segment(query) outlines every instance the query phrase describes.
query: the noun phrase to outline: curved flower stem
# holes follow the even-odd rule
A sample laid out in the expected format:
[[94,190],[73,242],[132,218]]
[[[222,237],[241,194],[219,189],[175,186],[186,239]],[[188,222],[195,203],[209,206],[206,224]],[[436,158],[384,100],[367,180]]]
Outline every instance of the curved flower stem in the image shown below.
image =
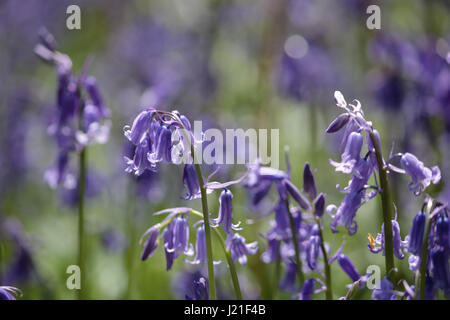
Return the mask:
[[208,272],[209,286],[210,300],[217,300],[216,294],[216,290],[214,272],[213,257],[211,239],[211,235],[209,222],[208,211],[207,196],[201,171],[200,165],[196,162],[195,167],[200,187],[201,195],[202,206],[205,231],[205,235],[207,256]]
[[373,145],[375,149],[375,153],[377,160],[378,167],[381,192],[382,209],[384,226],[385,242],[384,240],[385,248],[385,262],[386,274],[390,277],[391,282],[395,283],[395,272],[393,272],[395,267],[394,262],[393,237],[392,224],[392,207],[390,199],[390,194],[386,166],[385,168],[382,155],[381,148],[373,132],[370,132],[369,135],[371,139]]
[[322,253],[324,259],[324,263],[326,282],[326,300],[333,300],[332,287],[331,271],[330,266],[328,260],[328,256],[324,245],[324,241],[321,223],[320,219],[316,219],[317,225],[318,225],[320,241],[320,245]]
[[[79,188],[78,211],[78,266],[81,272],[81,279],[85,279],[84,275],[85,271],[84,258],[85,251],[84,232],[84,200],[85,190],[86,168],[86,148],[82,148],[79,159],[79,165],[80,169],[79,176]],[[83,288],[86,281],[81,281],[81,287],[78,291],[78,298],[79,300],[83,299],[84,295]]]
[[287,198],[286,200],[286,206],[289,217],[290,224],[292,236],[294,244],[295,254],[295,260],[297,267],[297,273],[300,285],[300,288],[302,288],[305,280],[304,275],[302,269],[302,265],[300,257],[300,253],[297,235],[295,224],[289,205],[289,202]]
[[[233,285],[235,291],[236,297],[238,300],[242,300],[242,295],[236,270],[235,266],[232,259],[231,254],[229,250],[227,250],[225,241],[220,233],[217,229],[213,228],[214,231],[217,237],[218,238],[227,260],[229,266],[230,274],[232,279]],[[190,212],[200,217],[204,217],[205,216],[201,213],[193,210]]]
[[426,292],[426,269],[427,265],[428,249],[428,240],[431,229],[432,221],[427,216],[426,223],[425,232],[422,244],[420,260],[420,300],[425,300]]

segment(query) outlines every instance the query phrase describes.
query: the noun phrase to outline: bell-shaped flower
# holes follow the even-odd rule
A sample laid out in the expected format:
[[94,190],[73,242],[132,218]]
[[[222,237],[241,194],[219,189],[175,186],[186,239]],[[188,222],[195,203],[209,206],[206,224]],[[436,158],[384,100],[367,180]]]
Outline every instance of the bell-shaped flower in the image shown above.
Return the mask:
[[152,119],[153,111],[149,109],[141,111],[134,120],[132,126],[125,126],[123,130],[124,130],[124,134],[134,145],[138,145],[143,137],[149,129],[151,120]]
[[219,214],[217,219],[211,219],[212,225],[213,227],[217,227],[218,225],[222,224],[224,231],[228,234],[232,232],[232,230],[238,231],[243,229],[239,227],[240,223],[235,225],[232,223],[233,213],[232,201],[233,195],[230,190],[224,189],[220,195],[219,200]]
[[148,236],[145,242],[144,249],[141,255],[141,260],[144,261],[153,255],[158,247],[159,244],[158,239],[160,229],[159,225],[155,225],[150,228],[146,231],[142,237],[141,242],[148,234]]
[[408,236],[406,240],[408,243],[408,252],[409,252],[416,256],[420,255],[422,249],[422,245],[424,234],[425,228],[426,216],[424,212],[420,212],[413,218],[413,223]]
[[226,247],[231,253],[232,259],[234,263],[238,260],[241,265],[246,265],[247,261],[247,255],[252,255],[256,254],[258,250],[258,246],[257,242],[254,242],[247,244],[245,238],[240,235],[236,233],[230,233],[227,237],[226,243]]
[[352,132],[349,136],[346,144],[345,149],[341,157],[341,162],[336,162],[330,159],[330,164],[334,166],[337,172],[341,172],[347,174],[351,174],[355,166],[358,162],[360,158],[360,153],[362,148],[363,142],[363,137],[360,133],[356,132]]
[[431,183],[436,184],[440,182],[441,176],[439,167],[435,166],[430,169],[430,168],[425,167],[423,163],[414,155],[409,153],[404,153],[401,158],[400,163],[406,174],[410,176],[413,180],[408,185],[411,191],[413,191],[415,195],[420,195]]

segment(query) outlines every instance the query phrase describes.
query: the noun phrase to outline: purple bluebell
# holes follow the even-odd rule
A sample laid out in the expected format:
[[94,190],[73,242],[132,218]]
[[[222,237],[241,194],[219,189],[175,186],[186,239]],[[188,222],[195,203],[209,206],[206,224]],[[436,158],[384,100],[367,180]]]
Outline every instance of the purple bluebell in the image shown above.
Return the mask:
[[147,132],[149,130],[153,113],[153,110],[147,109],[140,112],[136,118],[135,118],[131,127],[127,126],[124,127],[124,133],[127,138],[135,145],[139,145],[142,138]]
[[424,234],[425,228],[426,216],[424,212],[420,212],[414,217],[412,226],[409,233],[408,240],[408,251],[414,255],[420,255],[422,249],[422,245]]
[[413,191],[415,195],[420,195],[431,183],[436,184],[440,182],[441,176],[439,167],[435,166],[430,169],[424,166],[423,162],[417,159],[417,157],[410,153],[406,153],[402,155],[400,162],[402,167],[405,171],[406,174],[410,176],[413,180],[408,185],[411,191]]
[[193,255],[193,249],[192,244],[189,243],[189,226],[186,218],[179,216],[172,221],[173,227],[173,239],[172,246],[167,247],[168,252],[172,251],[175,253],[174,258],[176,258],[182,253],[188,256]]
[[209,288],[207,280],[203,277],[201,277],[198,281],[194,280],[193,285],[194,296],[192,297],[187,294],[186,295],[186,300],[208,300],[209,298]]
[[433,279],[435,282],[437,287],[444,291],[445,295],[448,296],[450,295],[450,271],[449,258],[449,254],[443,250],[439,248],[434,248],[431,252],[430,257],[431,255],[431,259],[433,266],[432,272],[433,274]]
[[[400,226],[396,220],[392,220],[393,238],[394,255],[399,259],[403,259],[404,255],[403,251],[408,245],[407,241],[402,241],[400,233]],[[378,253],[383,250],[384,254],[384,223],[382,226],[382,233],[377,235],[375,240],[370,233],[369,236],[369,240],[368,247],[370,251],[374,253]],[[376,244],[379,245],[377,248]]]
[[284,184],[285,186],[287,191],[302,209],[307,210],[311,210],[309,202],[305,196],[303,196],[291,181],[287,179],[284,180]]
[[337,207],[334,205],[330,205],[326,208],[328,213],[336,212],[333,216],[332,215],[333,219],[330,225],[331,229],[334,233],[338,232],[337,227],[338,225],[342,225],[346,227],[349,234],[354,235],[357,230],[357,224],[354,220],[357,210],[361,207],[364,195],[364,193],[360,191],[353,191],[346,195],[343,200],[339,207]]
[[175,253],[172,249],[174,246],[174,225],[175,224],[171,223],[164,229],[163,234],[164,248],[166,260],[166,270],[170,270],[172,268],[175,257]]
[[196,254],[194,260],[194,261],[185,260],[189,263],[194,264],[206,263],[207,261],[206,241],[205,238],[205,230],[203,225],[201,225],[197,230],[196,250]]
[[160,130],[156,143],[154,152],[148,154],[148,159],[152,164],[156,164],[156,163],[164,160],[168,163],[172,163],[172,133],[169,128],[163,125]]
[[450,254],[450,219],[445,215],[441,215],[437,217],[436,222],[435,230],[436,244],[446,252]]
[[84,83],[83,83],[87,91],[92,102],[98,109],[102,117],[108,117],[109,115],[109,111],[106,107],[104,101],[97,84],[97,79],[96,81],[95,77],[90,76],[85,79]]
[[317,190],[314,178],[313,173],[308,162],[305,165],[303,173],[303,190],[309,195],[310,199],[315,199],[317,195]]
[[290,225],[289,216],[286,205],[286,202],[282,200],[279,200],[275,206],[275,226],[273,230],[280,239],[285,239],[288,237],[290,230]]
[[396,300],[396,296],[392,284],[388,279],[384,278],[380,280],[380,288],[377,288],[373,289],[372,296],[372,300]]
[[133,173],[137,176],[139,176],[147,170],[155,171],[156,169],[155,164],[151,163],[148,158],[148,155],[151,149],[151,141],[148,133],[146,133],[141,139],[140,143],[136,146],[135,153],[133,159],[127,158],[129,157],[124,157],[126,163],[126,167],[125,171],[129,173]]
[[145,242],[144,249],[141,255],[141,260],[144,261],[148,258],[152,256],[155,252],[159,244],[158,238],[160,229],[158,224],[148,229],[144,234],[142,238],[143,240],[148,234],[148,236]]
[[318,258],[321,241],[319,234],[319,230],[317,225],[314,225],[311,232],[306,249],[306,259],[308,266],[311,270],[315,270],[317,266],[317,260]]
[[358,281],[361,277],[361,276],[352,262],[348,257],[343,254],[340,254],[337,258],[337,260],[340,266],[345,273],[349,276],[352,281],[353,282],[354,282]]
[[238,260],[242,266],[247,264],[247,255],[252,255],[256,254],[258,250],[258,246],[257,242],[254,242],[247,244],[245,238],[240,235],[236,233],[231,233],[227,236],[226,243],[226,247],[231,253],[232,259],[234,263]]
[[194,164],[185,164],[184,166],[183,177],[183,182],[187,190],[186,197],[185,195],[185,200],[190,200],[195,199],[200,197],[201,195],[200,187],[196,170]]
[[314,201],[314,216],[320,218],[323,216],[325,209],[325,195],[322,193],[320,193]]
[[336,168],[336,171],[341,172],[348,174],[352,173],[355,166],[358,162],[360,158],[360,154],[363,143],[363,137],[360,133],[356,132],[352,132],[349,136],[346,145],[345,149],[341,157],[341,162],[336,162],[330,159],[330,163]]
[[297,267],[296,263],[292,262],[287,262],[286,265],[285,275],[283,279],[280,284],[280,288],[287,291],[292,292],[298,291],[298,287],[296,283],[297,275]]
[[233,230],[237,231],[243,229],[239,227],[240,223],[235,225],[232,223],[233,213],[232,201],[233,195],[230,190],[224,189],[220,195],[219,200],[219,214],[217,219],[211,219],[214,228],[219,225],[222,224],[224,230],[226,234],[230,234]]
[[0,300],[16,300],[15,295],[20,294],[20,290],[14,287],[8,286],[0,286]]
[[299,296],[299,300],[311,300],[312,295],[313,295],[315,290],[314,289],[316,281],[314,278],[311,278],[306,280],[302,288],[302,290]]
[[273,232],[269,232],[268,236],[267,237],[267,242],[268,242],[266,251],[261,255],[261,259],[266,263],[276,262],[277,260],[281,258],[280,254],[280,250],[281,242]]
[[326,133],[334,133],[338,131],[344,127],[345,126],[346,126],[350,119],[350,115],[348,113],[344,113],[340,115],[337,118],[332,121],[326,130]]

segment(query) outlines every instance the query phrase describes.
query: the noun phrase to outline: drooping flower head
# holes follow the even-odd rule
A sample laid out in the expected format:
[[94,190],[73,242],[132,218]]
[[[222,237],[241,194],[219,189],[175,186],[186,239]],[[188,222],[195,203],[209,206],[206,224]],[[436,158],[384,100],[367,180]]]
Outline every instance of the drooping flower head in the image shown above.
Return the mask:
[[239,261],[241,265],[247,265],[247,255],[252,255],[256,254],[258,250],[258,246],[257,242],[254,242],[247,244],[244,237],[236,233],[230,233],[227,238],[226,243],[227,250],[231,252],[233,262]]

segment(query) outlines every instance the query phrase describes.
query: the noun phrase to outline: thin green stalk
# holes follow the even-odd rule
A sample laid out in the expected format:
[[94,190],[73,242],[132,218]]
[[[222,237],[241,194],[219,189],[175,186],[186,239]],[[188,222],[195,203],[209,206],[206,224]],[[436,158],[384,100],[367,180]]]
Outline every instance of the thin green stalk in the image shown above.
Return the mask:
[[[196,162],[195,167],[200,187],[201,195],[202,206],[203,216],[205,230],[205,234],[207,257],[209,286],[210,300],[217,300],[216,294],[216,290],[214,272],[213,257],[211,239],[211,234],[209,222],[208,211],[207,196],[201,171],[200,165]],[[191,153],[194,154],[194,152]]]
[[298,243],[297,234],[294,220],[289,206],[289,202],[287,198],[286,200],[286,206],[289,217],[290,224],[292,236],[294,244],[295,254],[295,258],[297,269],[297,275],[299,280],[300,286],[300,288],[302,288],[305,280],[304,275],[302,269],[302,263],[301,263],[299,247]]
[[428,249],[428,240],[431,229],[432,222],[430,220],[427,215],[426,219],[426,223],[425,232],[423,240],[422,245],[420,260],[420,298],[421,300],[425,300],[426,290],[426,269],[427,265]]
[[330,266],[328,260],[328,256],[324,245],[324,241],[321,223],[320,219],[316,219],[317,224],[319,229],[320,245],[324,261],[325,272],[326,282],[326,300],[331,300],[333,299],[332,288],[332,283]]
[[384,240],[385,248],[385,262],[386,274],[390,277],[391,282],[395,283],[394,260],[393,242],[392,219],[392,204],[390,200],[390,194],[388,181],[387,174],[387,169],[385,168],[381,150],[381,146],[379,145],[377,140],[373,132],[370,132],[369,135],[375,150],[379,172],[379,178],[381,190],[382,211],[383,217],[384,226],[385,242]]
[[80,269],[81,275],[81,287],[78,291],[78,299],[80,300],[84,298],[85,285],[86,281],[83,281],[84,277],[85,269],[85,263],[84,259],[85,251],[84,226],[84,203],[86,171],[86,148],[83,148],[80,153],[79,162],[80,173],[79,174],[79,188],[78,211],[78,265]]
[[[233,285],[235,291],[236,297],[238,300],[242,300],[242,295],[236,270],[235,265],[232,259],[231,252],[227,250],[225,241],[220,233],[217,229],[213,228],[214,231],[217,237],[218,238],[227,260],[229,266],[230,274],[232,279]],[[204,217],[204,214],[201,213],[193,210],[190,212],[200,217]],[[205,235],[206,233],[206,227],[205,229]]]

